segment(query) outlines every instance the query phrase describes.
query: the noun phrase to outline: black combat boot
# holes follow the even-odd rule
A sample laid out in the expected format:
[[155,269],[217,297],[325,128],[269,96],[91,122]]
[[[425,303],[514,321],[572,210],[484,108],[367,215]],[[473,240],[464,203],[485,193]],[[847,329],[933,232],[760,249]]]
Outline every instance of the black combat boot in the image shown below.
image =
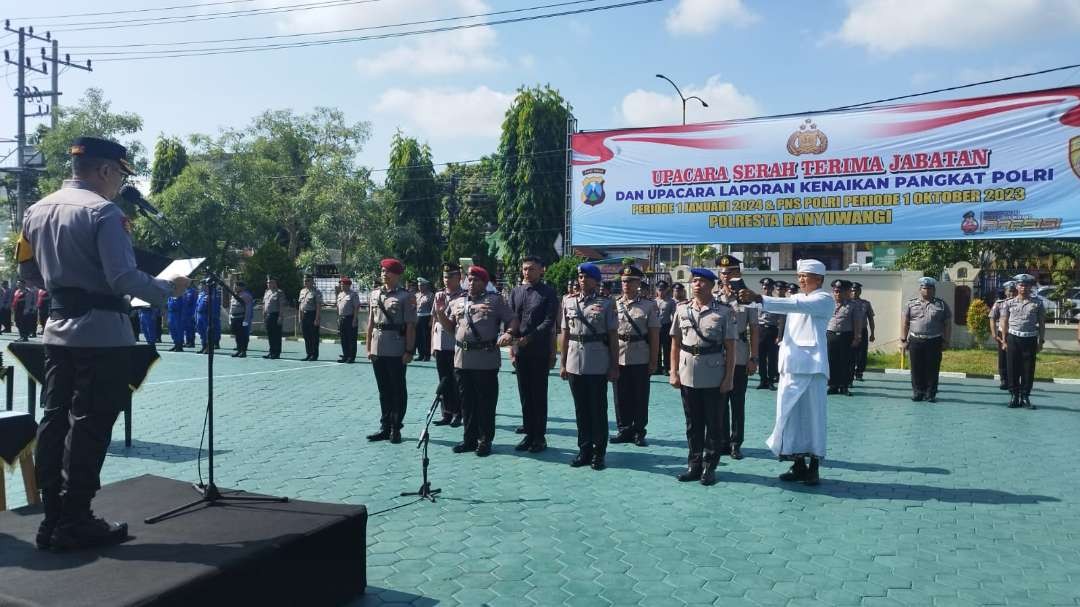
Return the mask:
[[50,538],[50,548],[55,551],[84,549],[110,545],[120,543],[128,538],[128,527],[126,522],[110,522],[94,516],[90,508],[90,496],[67,493],[64,497],[61,516]]
[[709,486],[716,482],[716,472],[717,462],[706,462],[699,479],[702,485]]
[[62,515],[63,503],[59,489],[41,491],[41,497],[44,510],[44,518],[40,524],[35,538],[36,546],[40,549],[47,549],[51,548],[51,536],[58,522]]
[[581,450],[577,455],[571,462],[570,465],[573,467],[580,467],[590,465],[592,458],[591,452],[585,450]]
[[681,482],[686,482],[697,481],[701,479],[703,475],[703,468],[701,462],[692,462],[685,472],[677,476],[677,480]]
[[1018,408],[1021,406],[1020,393],[1017,391],[1012,391],[1011,399],[1008,405],[1009,408]]
[[779,475],[779,480],[789,482],[796,481],[802,481],[805,479],[808,470],[803,457],[797,456],[794,460],[790,469],[786,472]]
[[1020,401],[1022,407],[1028,409],[1033,410],[1037,408],[1030,402],[1030,398],[1028,394],[1023,394]]
[[819,484],[819,468],[820,458],[814,456],[810,456],[810,461],[809,466],[802,480],[803,484],[813,486]]

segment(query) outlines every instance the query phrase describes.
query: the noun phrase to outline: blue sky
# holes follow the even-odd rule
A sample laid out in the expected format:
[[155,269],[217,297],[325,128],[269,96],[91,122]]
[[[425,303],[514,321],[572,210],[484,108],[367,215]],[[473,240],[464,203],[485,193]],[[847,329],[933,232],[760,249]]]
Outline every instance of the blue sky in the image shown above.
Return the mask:
[[[87,46],[184,41],[315,32],[451,17],[551,4],[559,0],[334,0],[334,6],[258,16],[140,27],[74,31],[76,22],[101,21],[120,26],[119,20],[312,4],[313,0],[256,0],[179,10],[63,19],[44,17],[92,11],[116,11],[190,4],[193,0],[102,0],[92,5],[76,0],[0,1],[0,18],[55,31],[63,52],[96,60],[93,73],[69,70],[61,75],[62,102],[72,102],[88,87],[101,87],[116,109],[140,113],[145,122],[141,138],[149,148],[158,134],[216,133],[221,127],[242,127],[263,110],[289,108],[303,113],[321,105],[341,108],[351,121],[370,121],[373,133],[358,160],[374,169],[386,167],[389,140],[397,128],[430,144],[438,162],[472,159],[495,150],[502,116],[518,86],[550,83],[571,102],[582,130],[678,123],[681,106],[670,85],[654,77],[661,72],[711,105],[707,111],[691,102],[687,120],[694,122],[826,108],[1079,62],[1080,4],[1077,0],[841,0],[752,2],[748,0],[667,0],[653,4],[517,24],[487,26],[441,34],[253,53],[138,61],[104,61],[119,49]],[[951,98],[1080,83],[1079,69],[943,95]],[[0,138],[13,138],[16,130],[14,98],[0,95]],[[14,67],[4,66],[7,90],[15,88]],[[597,0],[562,9],[613,4],[620,0]],[[15,37],[0,35],[0,47],[14,50]],[[0,144],[0,157],[10,151],[10,144]],[[44,77],[32,84],[47,89]]]

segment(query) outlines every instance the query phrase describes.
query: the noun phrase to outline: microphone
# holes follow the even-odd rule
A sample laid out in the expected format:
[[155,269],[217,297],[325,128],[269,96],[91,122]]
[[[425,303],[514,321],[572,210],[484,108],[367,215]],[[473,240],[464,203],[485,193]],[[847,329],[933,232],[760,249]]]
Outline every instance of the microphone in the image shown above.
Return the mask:
[[119,193],[120,198],[133,205],[139,210],[146,214],[158,219],[163,219],[163,214],[157,210],[154,206],[145,199],[137,188],[131,185],[125,185]]

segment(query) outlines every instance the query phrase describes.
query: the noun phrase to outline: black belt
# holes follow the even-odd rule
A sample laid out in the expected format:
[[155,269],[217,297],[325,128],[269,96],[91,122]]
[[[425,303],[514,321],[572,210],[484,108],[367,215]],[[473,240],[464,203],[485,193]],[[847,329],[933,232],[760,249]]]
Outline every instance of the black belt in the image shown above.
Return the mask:
[[738,337],[740,341],[746,342],[748,341],[746,332],[740,332]]
[[855,332],[853,331],[835,331],[827,330],[827,334],[833,335],[852,334]]
[[462,351],[472,351],[476,350],[487,351],[492,351],[496,349],[496,340],[489,340],[487,341],[474,342],[466,341],[458,341],[456,342]]
[[398,331],[405,332],[405,325],[401,324],[389,323],[376,323],[374,328],[384,331]]
[[641,335],[619,334],[617,338],[621,341],[633,343],[634,342],[640,342],[645,340],[645,336]]
[[130,304],[122,297],[109,294],[92,293],[80,288],[59,287],[51,290],[50,318],[54,320],[61,320],[81,317],[93,309],[105,310],[126,314],[130,312]]
[[570,335],[569,338],[572,341],[578,342],[583,344],[593,342],[602,342],[607,343],[607,334],[590,334],[588,335]]
[[724,345],[720,344],[705,346],[680,344],[680,346],[682,351],[687,352],[695,356],[711,354],[722,352],[724,351]]

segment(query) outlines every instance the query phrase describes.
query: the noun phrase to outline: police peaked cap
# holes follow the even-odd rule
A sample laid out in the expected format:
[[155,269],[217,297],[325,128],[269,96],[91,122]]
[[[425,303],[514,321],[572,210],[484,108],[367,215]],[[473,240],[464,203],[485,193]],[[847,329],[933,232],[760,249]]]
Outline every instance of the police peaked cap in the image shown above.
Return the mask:
[[644,276],[644,272],[639,268],[635,266],[625,266],[620,272],[620,276],[623,278],[635,278],[641,280]]
[[1015,289],[1017,285],[1016,281],[1011,280],[1003,283],[1002,287],[1006,290]]
[[460,265],[448,262],[444,262],[441,267],[443,273],[448,275],[461,274],[462,269]]
[[670,286],[668,282],[664,280],[659,280],[656,284],[657,289],[658,288],[666,288]]
[[766,287],[775,286],[773,285],[778,284],[772,279],[768,277],[765,277],[759,280],[759,284]]
[[930,277],[923,277],[918,280],[920,287],[936,288],[936,282],[937,282],[934,278]]
[[133,168],[127,161],[127,148],[113,141],[94,137],[78,137],[70,144],[70,155],[75,156],[82,156],[117,161],[126,174],[131,175],[135,173]]
[[776,288],[781,288],[786,290],[788,286],[788,282],[780,280],[782,281],[775,281],[774,286],[778,287]]
[[716,262],[718,267],[725,268],[739,268],[741,265],[741,260],[731,255],[725,254],[720,257]]
[[853,289],[860,290],[864,287],[863,286],[862,283],[855,281],[852,284]]
[[831,283],[831,287],[842,291],[846,291],[851,290],[852,286],[852,282],[844,279],[836,279]]
[[1035,278],[1032,275],[1024,273],[1026,274],[1019,274],[1013,277],[1013,279],[1017,284],[1034,285],[1036,282]]

